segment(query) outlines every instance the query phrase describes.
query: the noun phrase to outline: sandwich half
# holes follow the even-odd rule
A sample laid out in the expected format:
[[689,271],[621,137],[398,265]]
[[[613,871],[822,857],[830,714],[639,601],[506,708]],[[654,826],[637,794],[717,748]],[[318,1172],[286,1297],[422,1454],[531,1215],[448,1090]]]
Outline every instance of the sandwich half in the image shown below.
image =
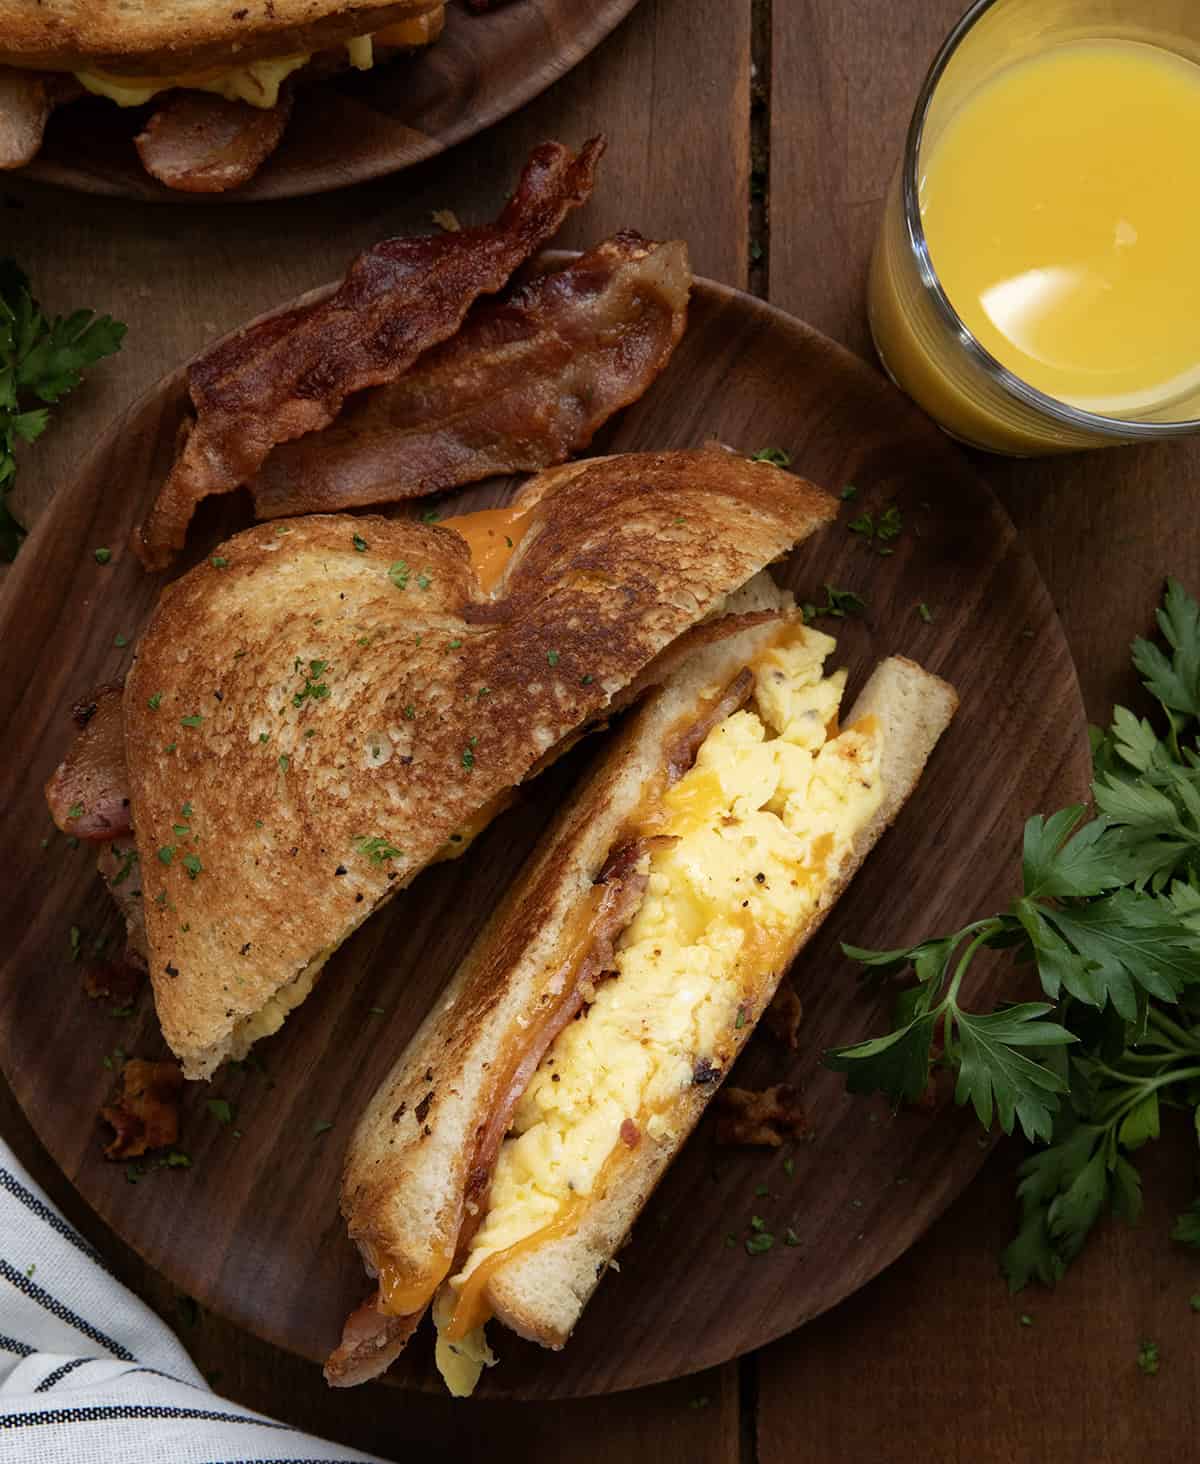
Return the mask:
[[788,968],[910,794],[958,702],[952,687],[910,661],[893,657],[876,668],[843,723],[838,718],[847,673],[823,666],[836,643],[804,623],[787,596],[761,574],[728,607],[745,614],[773,610],[776,616],[689,656],[635,714],[546,838],[366,1111],[351,1142],[343,1177],[342,1212],[379,1290],[350,1319],[325,1374],[334,1385],[354,1384],[387,1368],[432,1302],[439,1366],[453,1393],[468,1394],[491,1357],[482,1328],[491,1316],[545,1347],[561,1348],[652,1190],[728,1072]]
[[169,186],[188,191],[219,192],[248,180],[277,144],[287,123],[296,85],[350,68],[361,70],[436,40],[444,24],[444,0],[247,0],[234,6],[193,0],[0,0],[0,168],[21,166],[36,155],[51,110],[87,95],[101,96],[126,109],[153,103],[156,109],[136,141],[146,170]]
[[432,862],[461,852],[522,784],[582,734],[663,678],[687,649],[779,615],[779,607],[734,613],[726,602],[749,578],[837,514],[831,497],[792,474],[715,449],[590,459],[550,470],[529,481],[508,506],[438,523],[329,515],[262,525],[238,535],[165,590],[145,632],[124,688],[94,699],[88,727],[46,788],[51,810],[63,829],[102,843],[136,839],[137,868],[121,889],[140,879],[148,963],[163,1033],[190,1077],[202,1078],[276,1029],[306,996],[327,959],[367,917]]

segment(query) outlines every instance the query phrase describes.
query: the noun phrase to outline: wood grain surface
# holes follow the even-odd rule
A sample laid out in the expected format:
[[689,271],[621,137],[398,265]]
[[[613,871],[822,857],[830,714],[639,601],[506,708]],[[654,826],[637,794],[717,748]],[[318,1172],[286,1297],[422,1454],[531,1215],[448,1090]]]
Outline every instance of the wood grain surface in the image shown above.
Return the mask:
[[[961,6],[948,0],[644,0],[634,15],[568,77],[523,111],[434,164],[324,200],[218,211],[147,208],[63,195],[12,179],[0,187],[0,236],[32,269],[52,309],[87,303],[117,309],[134,327],[129,348],[82,389],[23,469],[19,496],[30,518],[40,513],[94,439],[142,388],[232,323],[337,273],[353,250],[393,229],[422,227],[430,208],[454,207],[466,218],[484,218],[502,196],[528,143],[548,135],[576,142],[602,122],[613,140],[605,181],[568,243],[627,221],[659,235],[687,234],[699,271],[758,289],[870,358],[861,291],[880,202],[924,67]],[[995,1259],[1013,1221],[1014,1146],[1003,1145],[964,1196],[903,1259],[846,1305],[739,1364],[612,1399],[462,1405],[408,1394],[375,1408],[323,1389],[316,1369],[207,1314],[180,1330],[198,1363],[230,1397],[391,1458],[611,1461],[654,1459],[666,1464],[777,1464],[969,1459],[973,1464],[1191,1462],[1200,1425],[1200,1360],[1188,1298],[1200,1285],[1195,1257],[1167,1241],[1167,1219],[1193,1192],[1195,1139],[1178,1124],[1145,1161],[1148,1211],[1137,1229],[1105,1225],[1058,1291],[1007,1296]],[[1130,697],[1129,639],[1147,630],[1168,568],[1200,590],[1200,539],[1194,527],[1200,444],[1177,444],[1035,463],[976,462],[1021,527],[1063,618],[1091,717],[1106,718],[1114,697]],[[77,1196],[4,1094],[0,1129],[58,1204],[101,1248],[123,1278],[178,1327],[177,1292],[124,1246]],[[1158,1339],[1164,1360],[1158,1377],[1142,1377],[1134,1360],[1142,1337]]]
[[131,140],[144,124],[146,108],[120,109],[103,99],[86,98],[53,114],[43,148],[28,170],[29,175],[49,183],[110,197],[193,204],[275,200],[313,195],[395,173],[434,157],[506,117],[569,71],[618,25],[639,0],[526,0],[480,14],[470,12],[462,0],[448,0],[445,29],[435,44],[361,74],[354,73],[302,87],[282,143],[249,183],[226,194],[196,195],[167,188],[145,172]]
[[[815,482],[856,485],[840,524],[803,547],[775,572],[802,599],[820,600],[825,583],[861,593],[864,615],[831,624],[855,688],[883,656],[907,653],[957,686],[962,706],[921,788],[799,963],[794,980],[807,1015],[796,1058],[756,1041],[734,1080],[754,1087],[785,1080],[801,1088],[815,1118],[812,1141],[785,1155],[715,1151],[707,1127],[676,1163],[622,1253],[620,1276],[603,1287],[561,1358],[497,1335],[503,1365],[485,1376],[482,1394],[548,1398],[614,1391],[716,1365],[820,1315],[903,1252],[975,1174],[983,1158],[972,1116],[952,1107],[898,1118],[846,1095],[843,1080],[819,1065],[823,1050],[882,1028],[892,997],[861,993],[837,940],[893,946],[1001,903],[1015,875],[1022,808],[1071,802],[1087,788],[1088,752],[1074,669],[1046,593],[1003,512],[951,444],[901,396],[855,358],[781,312],[728,288],[698,284],[685,338],[660,382],[596,444],[602,452],[700,445],[712,437],[748,452],[776,444]],[[130,1183],[122,1167],[104,1160],[92,1121],[113,1083],[104,1059],[116,1043],[137,1057],[166,1056],[149,999],[118,1023],[73,991],[78,974],[62,935],[76,925],[86,948],[117,935],[119,917],[92,871],[91,851],[56,838],[41,851],[41,788],[75,734],[66,709],[123,673],[161,588],[124,546],[156,495],[173,455],[186,398],[177,370],[112,427],[22,549],[0,617],[0,682],[11,690],[0,724],[9,817],[27,833],[19,853],[43,866],[46,880],[0,885],[0,925],[20,933],[0,969],[0,1064],[41,1139],[85,1197],[137,1252],[203,1305],[287,1349],[321,1361],[365,1290],[361,1265],[336,1216],[340,1155],[354,1120],[428,1010],[588,752],[524,792],[520,811],[497,822],[463,859],[429,872],[337,952],[303,1011],[256,1051],[267,1072],[222,1073],[185,1093],[182,1141],[194,1167]],[[249,517],[241,497],[207,505],[193,529],[185,562],[201,559]],[[886,557],[874,553],[844,521],[886,505],[898,508],[907,528]],[[752,1212],[799,1237],[764,1260],[744,1252]],[[436,1386],[427,1345],[409,1348],[391,1378]],[[504,484],[439,498],[443,515],[504,501]],[[205,1110],[215,1095],[236,1108],[237,1142]],[[976,1000],[1015,994],[1012,973],[996,968]],[[1006,753],[981,766],[975,749],[991,741]],[[62,651],[52,673],[40,652],[50,642]],[[111,562],[96,564],[95,545],[113,546]],[[32,971],[60,971],[56,981],[28,981]]]

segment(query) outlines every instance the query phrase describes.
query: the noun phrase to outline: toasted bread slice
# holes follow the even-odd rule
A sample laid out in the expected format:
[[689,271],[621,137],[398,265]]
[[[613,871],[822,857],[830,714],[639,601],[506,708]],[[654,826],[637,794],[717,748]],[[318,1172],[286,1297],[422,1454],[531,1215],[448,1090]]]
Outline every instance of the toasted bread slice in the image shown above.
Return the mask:
[[163,593],[126,684],[124,722],[132,813],[145,885],[151,973],[164,1034],[190,1077],[202,1077],[276,1027],[306,994],[324,961],[374,909],[435,859],[461,851],[517,784],[593,721],[680,635],[725,608],[725,600],[755,572],[836,515],[834,500],[801,479],[719,449],[595,459],[550,470],[533,480],[513,502],[526,512],[524,531],[490,594],[482,589],[465,539],[451,528],[378,518],[314,516],[242,532]]
[[442,0],[238,0],[236,4],[217,4],[212,0],[39,0],[0,0],[0,64],[70,72],[97,69],[123,76],[173,76],[272,57],[313,53],[439,8]]
[[[398,1311],[397,1297],[417,1302],[463,1253],[463,1235],[478,1225],[496,1152],[486,1139],[498,1113],[507,1128],[513,1088],[529,1082],[530,1065],[520,1057],[532,1027],[561,995],[580,948],[581,912],[592,911],[598,876],[644,806],[683,730],[712,726],[713,688],[725,686],[779,635],[779,623],[756,627],[696,653],[666,682],[620,734],[584,787],[556,822],[431,1014],[363,1115],[347,1155],[342,1202],[349,1229],[371,1271],[380,1273],[384,1306]],[[686,1087],[663,1117],[661,1138],[648,1135],[610,1160],[602,1192],[587,1203],[575,1229],[538,1243],[536,1237],[489,1271],[485,1308],[519,1333],[550,1347],[562,1346],[604,1269],[716,1088],[706,1077],[704,1084]],[[882,802],[860,831],[783,958],[751,978],[758,989],[746,988],[750,1020],[720,1035],[723,1077],[796,954],[816,930],[875,842],[898,814],[958,704],[953,688],[908,660],[893,657],[875,670],[846,721],[877,717],[881,733]],[[764,574],[728,603],[731,611],[791,604]]]

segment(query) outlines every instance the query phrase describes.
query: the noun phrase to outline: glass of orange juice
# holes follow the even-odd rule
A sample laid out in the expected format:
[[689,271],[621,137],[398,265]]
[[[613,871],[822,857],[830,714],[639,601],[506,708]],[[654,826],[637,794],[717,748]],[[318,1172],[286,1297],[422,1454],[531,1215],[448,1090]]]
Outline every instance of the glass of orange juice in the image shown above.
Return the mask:
[[880,358],[892,378],[949,432],[969,444],[1019,456],[1200,432],[1200,0],[978,0],[943,44],[920,93],[873,257],[869,291],[869,321]]

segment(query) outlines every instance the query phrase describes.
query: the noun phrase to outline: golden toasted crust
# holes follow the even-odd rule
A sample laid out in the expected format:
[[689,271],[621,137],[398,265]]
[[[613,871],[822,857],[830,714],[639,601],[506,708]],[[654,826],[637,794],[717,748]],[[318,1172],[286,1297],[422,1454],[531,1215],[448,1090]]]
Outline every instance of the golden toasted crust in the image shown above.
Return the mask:
[[190,1076],[202,1076],[254,1036],[238,1027],[282,991],[290,1006],[323,960],[380,902],[406,885],[486,806],[517,783],[579,726],[595,719],[648,662],[765,564],[834,516],[837,507],[822,491],[786,473],[713,449],[594,460],[553,470],[532,481],[518,499],[538,507],[491,598],[480,592],[464,541],[450,529],[385,519],[320,516],[249,529],[164,592],[125,688],[125,733],[133,818],[144,876],[151,973],[164,1034]]
[[219,5],[207,0],[0,0],[0,64],[66,71],[101,69],[123,76],[174,75],[207,67],[240,64],[260,58],[314,52],[440,7],[440,0],[237,0]]
[[[577,932],[574,919],[630,813],[640,802],[646,780],[658,772],[671,731],[695,715],[697,682],[724,684],[752,654],[779,633],[775,621],[699,651],[618,735],[584,790],[567,805],[483,931],[443,995],[366,1108],[347,1152],[341,1203],[350,1233],[372,1272],[386,1259],[404,1283],[413,1286],[447,1268],[456,1247],[476,1135],[503,1094],[497,1091],[531,1023],[557,996]],[[787,608],[792,600],[762,573],[728,602],[730,613]]]
[[[586,1207],[579,1227],[568,1235],[528,1249],[492,1273],[486,1296],[496,1317],[523,1336],[555,1349],[562,1346],[661,1176],[691,1133],[716,1089],[708,1084],[685,1089],[663,1114],[668,1131],[660,1141],[647,1134],[634,1150],[621,1148],[609,1162],[606,1190]],[[846,720],[847,725],[873,713],[881,722],[884,798],[872,821],[858,834],[835,880],[822,892],[818,907],[807,923],[796,931],[789,952],[774,970],[764,972],[751,1001],[755,1019],[766,1009],[789,966],[818,929],[863,861],[914,791],[927,760],[959,704],[954,688],[909,660],[893,656],[876,668]],[[746,1021],[741,1029],[724,1033],[720,1049],[730,1055],[722,1070],[726,1074],[753,1030],[754,1021]]]

